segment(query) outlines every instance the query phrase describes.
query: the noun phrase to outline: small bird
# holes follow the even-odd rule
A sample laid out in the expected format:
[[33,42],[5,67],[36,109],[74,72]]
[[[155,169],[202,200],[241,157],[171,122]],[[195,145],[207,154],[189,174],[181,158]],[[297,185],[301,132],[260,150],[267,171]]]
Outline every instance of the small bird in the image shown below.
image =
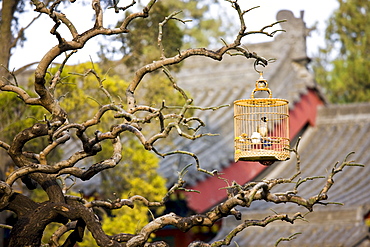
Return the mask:
[[252,143],[260,143],[261,141],[261,134],[258,132],[253,132],[251,136],[251,139]]
[[236,139],[234,140],[238,140],[238,142],[245,142],[247,138],[247,134],[243,133],[239,136],[234,138]]
[[258,133],[261,133],[259,134],[263,137],[266,137],[268,132],[267,121],[269,120],[265,117],[261,117],[261,121],[257,129]]

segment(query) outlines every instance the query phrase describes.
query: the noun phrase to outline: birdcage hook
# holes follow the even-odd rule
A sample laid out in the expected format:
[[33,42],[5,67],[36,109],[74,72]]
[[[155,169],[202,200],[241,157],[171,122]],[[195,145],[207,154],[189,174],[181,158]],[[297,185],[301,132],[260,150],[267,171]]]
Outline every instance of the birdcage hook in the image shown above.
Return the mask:
[[262,71],[257,69],[257,66],[260,65],[263,67],[266,67],[267,63],[265,65],[265,61],[264,61],[261,59],[256,59],[254,62],[254,69],[256,72],[262,74],[260,73],[264,73]]
[[266,79],[263,78],[263,72],[259,72],[260,76],[258,80],[256,81],[255,88],[252,92],[251,94],[251,98],[254,99],[254,94],[258,91],[267,91],[269,95],[269,98],[272,98],[272,91],[268,88],[268,84]]

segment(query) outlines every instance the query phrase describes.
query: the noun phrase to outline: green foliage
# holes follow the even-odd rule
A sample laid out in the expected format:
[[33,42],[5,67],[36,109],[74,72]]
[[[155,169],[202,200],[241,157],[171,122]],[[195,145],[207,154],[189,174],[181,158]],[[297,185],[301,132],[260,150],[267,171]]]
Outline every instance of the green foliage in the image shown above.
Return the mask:
[[[193,47],[206,47],[214,45],[221,42],[220,38],[226,36],[231,29],[227,19],[228,15],[219,1],[212,0],[192,1],[188,1],[168,0],[170,1],[157,2],[151,11],[150,16],[144,19],[139,19],[129,25],[130,35],[120,35],[113,37],[110,43],[117,44],[117,47],[113,46],[101,45],[100,57],[104,62],[109,64],[111,59],[110,55],[116,55],[120,52],[124,57],[122,60],[128,68],[136,68],[160,59],[160,51],[158,44],[159,23],[163,22],[168,15],[178,12],[174,19],[167,22],[163,29],[163,37],[162,42],[166,56],[172,56],[177,54],[178,50]],[[228,21],[231,22],[231,17]]]
[[[66,66],[61,75],[61,79],[56,88],[55,93],[61,105],[67,112],[71,123],[79,123],[92,118],[101,105],[109,104],[111,99],[101,90],[100,85],[109,92],[115,102],[121,102],[124,108],[125,90],[129,84],[117,75],[105,74],[99,66],[89,62],[72,66]],[[135,195],[140,195],[152,201],[160,201],[166,192],[165,180],[157,172],[159,161],[155,154],[147,151],[135,139],[132,135],[128,134],[123,141],[124,151],[122,161],[115,168],[102,172],[102,181],[100,193],[97,198],[91,198],[87,200],[100,199],[115,199],[115,197],[126,198]],[[16,134],[25,128],[30,127],[38,121],[43,122],[50,117],[49,113],[39,106],[27,106],[13,93],[1,92],[0,106],[2,110],[2,120],[0,124],[0,139],[10,143]],[[118,231],[134,233],[148,222],[151,217],[147,208],[138,202],[133,209],[127,207],[109,212],[100,211],[99,215],[103,218],[103,227],[109,235]],[[141,104],[149,104],[155,107],[160,106],[162,99],[167,99],[169,104],[183,104],[184,102],[179,93],[175,92],[169,80],[159,74],[152,77],[149,82],[142,86]],[[108,131],[111,125],[122,122],[122,119],[113,119],[113,112],[103,117],[98,127],[102,131]],[[94,157],[95,162],[102,160],[110,156],[112,152],[111,142],[107,141],[102,143],[103,151]],[[27,150],[32,151],[39,150],[47,145],[47,136],[41,141],[27,143]],[[37,202],[42,202],[48,200],[46,193],[40,189],[35,189],[31,198]],[[49,225],[45,231],[43,242],[47,243],[52,233],[61,225],[54,223]],[[85,239],[81,246],[96,246],[95,242],[91,236]],[[53,160],[60,159],[63,154],[63,150],[59,149],[53,155]],[[51,81],[59,67],[50,69],[50,74],[47,80]],[[92,68],[101,77],[101,85],[93,73],[85,73]],[[160,209],[152,209],[154,213]],[[30,89],[28,93],[33,94]]]
[[330,19],[326,32],[326,40],[327,44],[325,49],[321,49],[320,56],[316,59],[316,63],[314,67],[317,82],[323,86],[330,101],[338,103],[355,102],[362,102],[370,100],[370,75],[368,71],[370,67],[370,54],[369,50],[370,44],[370,18],[369,14],[370,9],[370,5],[368,1],[360,0],[339,0],[339,8]]
[[[108,104],[113,100],[125,106],[125,93],[128,83],[112,71],[105,74],[100,66],[89,62],[72,66],[66,65],[54,92],[62,108],[67,112],[70,123],[79,123],[92,118],[101,105]],[[101,194],[96,198],[89,199],[105,199],[126,198],[135,195],[140,195],[151,201],[160,201],[166,192],[165,180],[157,172],[159,160],[154,154],[147,151],[128,133],[122,141],[124,148],[123,159],[115,168],[102,172]],[[159,59],[160,55],[157,45],[158,31],[158,23],[163,21],[165,17],[169,15],[171,10],[160,3],[156,4],[149,18],[133,23],[131,35],[121,37],[128,45],[123,47],[126,54],[130,54],[127,65],[134,66],[143,64]],[[26,127],[30,127],[37,121],[43,121],[51,117],[48,112],[37,106],[26,106],[15,94],[1,93],[0,107],[5,110],[5,117],[0,124],[0,140],[11,140],[14,135]],[[138,201],[133,209],[127,207],[110,212],[98,213],[102,220],[103,227],[107,234],[114,234],[119,228],[119,232],[135,233],[150,220],[151,215],[146,207]],[[155,107],[160,107],[162,100],[166,99],[166,105],[184,105],[184,100],[178,92],[173,88],[171,82],[162,74],[158,73],[145,78],[145,82],[141,83],[141,94],[137,96],[138,104],[145,104]],[[172,20],[165,25],[163,36],[163,44],[166,56],[174,56],[183,44],[183,32],[179,27],[180,22]],[[114,124],[122,123],[122,119],[113,119],[113,112],[104,115],[97,128],[103,132],[108,130]],[[95,162],[102,160],[110,156],[112,152],[111,142],[107,141],[102,143],[103,151],[94,157]],[[44,244],[48,241],[52,232],[61,225],[52,223],[45,231]],[[35,190],[32,198],[39,202],[47,200],[46,194],[41,190]],[[29,142],[35,150],[45,147],[48,141],[46,136],[42,143]],[[53,77],[59,69],[59,64],[49,70],[51,74],[45,79],[51,84]],[[85,239],[79,246],[94,246],[95,242],[91,236]],[[56,159],[63,155],[62,144],[52,156]],[[92,73],[85,73],[91,69],[100,76],[101,81]],[[107,97],[101,87],[107,90],[113,98]],[[149,209],[155,214],[164,209]],[[28,90],[30,95],[35,96],[32,90]],[[31,78],[29,88],[33,87]],[[95,126],[88,134],[96,130]],[[143,130],[144,134],[152,130]],[[203,15],[199,14],[199,18]],[[3,135],[7,135],[5,139]]]
[[[104,176],[110,177],[104,180],[103,185],[105,192],[109,189],[111,193],[114,191],[123,198],[127,198],[134,195],[140,195],[151,201],[160,201],[166,192],[165,181],[162,177],[158,175],[156,171],[158,167],[158,158],[152,153],[146,152],[136,141],[129,141],[126,145],[123,161],[119,166],[114,169],[108,170],[104,172]],[[136,233],[137,230],[146,225],[149,219],[148,209],[142,206],[140,202],[137,202],[134,209],[125,208],[112,212],[115,216],[114,218],[110,217],[104,219],[103,224],[104,229],[113,234],[117,229],[113,222],[119,221],[121,232]]]
[[172,105],[181,106],[185,104],[185,100],[178,91],[174,89],[172,84],[170,80],[163,74],[155,74],[148,77],[143,80],[143,84],[140,85],[140,94],[139,96],[140,104],[145,104],[157,108],[161,107],[163,99],[167,105]]
[[[74,122],[83,121],[92,117],[96,112],[99,106],[111,103],[110,100],[100,87],[99,79],[92,73],[86,73],[91,69],[93,69],[97,75],[101,76],[102,85],[111,95],[114,101],[120,102],[124,95],[128,83],[123,80],[117,75],[112,75],[104,74],[101,68],[96,64],[93,65],[89,62],[71,66],[66,66],[61,75],[62,79],[55,92],[56,97],[60,99],[60,104],[68,113],[70,122]],[[58,67],[51,69],[51,74],[55,74],[58,68]],[[111,118],[109,118],[109,124],[111,124]]]
[[[0,123],[0,139],[8,143],[11,143],[14,137],[23,130],[32,126],[36,123],[44,121],[44,114],[46,117],[47,111],[42,108],[38,106],[26,106],[21,99],[17,97],[15,93],[2,92],[0,95],[1,98],[0,103],[0,107],[2,110],[2,117]],[[44,145],[48,143],[46,138],[41,139],[41,138],[37,141],[32,141],[28,142],[25,147],[25,150],[30,151],[35,151],[39,150]]]
[[[103,199],[127,198],[134,195],[140,195],[152,201],[160,201],[166,192],[165,180],[157,172],[158,165],[159,161],[155,154],[146,151],[133,135],[128,134],[122,141],[123,148],[122,159],[121,163],[112,169],[106,170],[101,173],[102,182],[100,186],[98,198]],[[73,66],[66,66],[64,71],[61,76],[62,79],[55,92],[61,100],[60,104],[68,113],[71,122],[80,122],[91,118],[99,107],[104,104],[109,104],[110,100],[100,88],[99,81],[93,73],[86,74],[92,67],[92,63],[85,63]],[[100,211],[99,215],[102,219],[103,227],[107,234],[112,234],[116,231],[134,233],[148,222],[150,217],[148,208],[137,202],[133,210],[127,207],[109,212]],[[171,83],[158,75],[151,78],[149,85],[143,86],[142,104],[153,103],[157,101],[161,102],[159,99],[168,94],[172,87]],[[113,100],[118,101],[124,100],[127,83],[116,75],[110,75],[108,73],[101,77],[103,86],[110,94]],[[98,126],[102,132],[107,131],[112,124],[123,122],[121,119],[114,120],[112,113],[103,117],[101,122]],[[102,143],[103,150],[94,157],[95,162],[102,160],[110,156],[112,152],[111,142],[107,141]],[[96,246],[95,242],[89,233],[80,246]],[[92,69],[99,75],[103,75],[104,73],[99,66],[95,64]],[[169,100],[172,103],[183,103],[179,97],[172,96]],[[50,74],[54,74],[58,68],[53,68]]]
[[[108,61],[107,54],[110,54],[120,52],[124,55],[123,61],[128,68],[133,68],[144,65],[160,58],[160,51],[158,47],[158,43],[159,23],[163,22],[167,16],[171,14],[169,9],[162,2],[158,2],[153,7],[151,11],[150,16],[144,19],[139,19],[129,25],[130,35],[124,35],[124,34],[113,37],[115,41],[118,41],[119,45],[119,51],[115,50],[115,48],[110,46],[102,46],[99,54],[103,61]],[[165,56],[171,56],[176,55],[177,51],[182,48],[182,40],[183,34],[178,25],[177,20],[169,20],[163,29],[163,38],[162,43],[165,49]],[[121,26],[121,23],[116,24]]]
[[[140,195],[151,201],[160,201],[166,192],[165,181],[163,177],[159,176],[156,171],[158,167],[158,158],[152,153],[145,151],[141,145],[134,140],[128,140],[124,142],[125,150],[123,154],[123,161],[113,169],[107,170],[102,172],[103,181],[101,187],[102,193],[101,197],[115,199],[115,197],[124,198],[128,198],[134,195]],[[141,202],[137,202],[133,209],[127,207],[102,214],[102,223],[104,231],[108,234],[114,234],[116,231],[134,234],[149,222],[151,216],[147,207],[143,206]],[[87,236],[80,246],[97,246],[90,234],[87,234]],[[154,213],[159,213],[164,210],[160,208],[158,209],[152,209]]]
[[180,10],[183,12],[178,16],[183,20],[191,20],[191,22],[180,26],[181,29],[184,33],[184,48],[197,47],[206,47],[211,46],[220,41],[220,37],[227,35],[230,27],[227,22],[228,14],[224,10],[224,6],[222,6],[221,1],[212,0],[192,1],[185,0],[187,1],[170,0],[165,2],[171,12]]
[[[125,152],[123,154],[122,161],[118,166],[113,169],[107,170],[102,172],[103,181],[102,190],[106,197],[112,196],[113,192],[119,195],[126,193],[125,198],[129,195],[138,194],[146,196],[150,196],[155,195],[154,191],[150,192],[147,190],[151,188],[151,182],[154,182],[158,180],[158,175],[156,171],[159,159],[152,153],[145,151],[143,147],[135,140],[129,139],[123,143]],[[136,183],[142,181],[142,185],[140,188],[140,183]],[[159,184],[154,185],[158,186]]]

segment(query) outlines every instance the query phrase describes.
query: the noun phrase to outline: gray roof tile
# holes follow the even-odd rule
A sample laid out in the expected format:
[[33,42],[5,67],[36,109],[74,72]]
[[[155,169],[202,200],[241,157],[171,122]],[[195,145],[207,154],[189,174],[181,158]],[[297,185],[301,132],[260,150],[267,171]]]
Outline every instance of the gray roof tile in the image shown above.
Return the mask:
[[[193,141],[175,139],[176,148],[191,151],[197,154],[203,168],[210,170],[220,170],[230,164],[234,159],[234,152],[233,101],[240,99],[249,99],[259,75],[253,68],[253,60],[240,56],[227,56],[221,61],[215,61],[202,57],[193,57],[185,61],[184,65],[176,75],[179,85],[189,92],[194,99],[194,104],[206,107],[230,104],[230,106],[214,111],[198,112],[195,114],[205,120],[207,126],[203,132],[219,133],[219,137],[208,137]],[[305,39],[303,35],[298,38],[293,36],[297,35],[297,30],[290,30],[288,25],[286,33],[280,34],[271,42],[247,45],[248,49],[267,58],[277,58],[276,62],[271,64],[264,69],[264,77],[268,82],[273,97],[286,99],[290,101],[290,107],[294,109],[294,103],[299,102],[302,95],[306,93],[308,89],[317,87],[313,78],[306,67],[307,59],[297,60],[297,54],[305,54],[305,50],[297,53],[296,46],[305,48]],[[170,156],[162,160],[159,172],[167,178],[169,185],[176,180],[175,174],[190,162],[194,163],[190,157],[182,157]],[[203,180],[205,176],[191,168],[186,179],[189,185],[195,185],[199,180]],[[291,21],[301,23],[297,26],[305,26],[300,18],[289,17]],[[160,151],[169,151],[169,148],[163,147]],[[179,163],[179,159],[186,162]]]
[[[329,201],[344,203],[344,206],[334,205],[326,206],[316,206],[314,212],[310,214],[309,224],[298,224],[272,225],[263,229],[256,228],[248,229],[242,233],[235,240],[241,246],[271,246],[273,243],[262,236],[272,235],[276,238],[289,236],[291,231],[302,232],[294,241],[278,246],[354,246],[356,242],[368,234],[368,229],[364,224],[363,217],[370,209],[370,155],[369,149],[370,145],[370,103],[362,103],[360,104],[336,105],[323,106],[319,109],[316,127],[311,127],[303,134],[299,149],[301,158],[302,177],[322,175],[326,175],[337,161],[341,162],[349,152],[356,152],[350,157],[358,163],[365,164],[364,168],[354,167],[347,167],[344,172],[337,174],[334,179],[335,183],[333,187],[329,192]],[[250,208],[243,211],[244,217],[259,217],[261,211],[268,213],[270,207],[280,213],[292,213],[306,210],[289,204],[275,205],[270,203],[258,202],[252,204]],[[288,161],[277,163],[271,166],[264,177],[289,177],[295,172],[295,158]],[[299,194],[306,197],[316,195],[325,183],[325,179],[318,179],[301,186]],[[229,217],[225,222],[221,235],[231,229],[237,222]],[[292,185],[280,185],[277,191],[285,191],[291,189]],[[248,245],[250,241],[257,244]]]

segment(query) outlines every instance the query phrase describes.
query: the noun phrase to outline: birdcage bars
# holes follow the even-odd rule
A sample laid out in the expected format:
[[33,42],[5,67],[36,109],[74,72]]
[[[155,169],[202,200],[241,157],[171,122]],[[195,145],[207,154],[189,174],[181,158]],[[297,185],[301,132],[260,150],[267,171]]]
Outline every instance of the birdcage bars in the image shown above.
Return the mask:
[[[235,142],[235,161],[243,160],[244,161],[268,161],[285,160],[289,159],[289,112],[288,101],[284,99],[276,99],[272,98],[272,94],[270,89],[268,89],[266,80],[262,79],[262,75],[257,81],[255,90],[252,91],[251,99],[242,99],[234,102],[234,120]],[[254,98],[255,91],[267,91],[269,94],[269,98]]]

